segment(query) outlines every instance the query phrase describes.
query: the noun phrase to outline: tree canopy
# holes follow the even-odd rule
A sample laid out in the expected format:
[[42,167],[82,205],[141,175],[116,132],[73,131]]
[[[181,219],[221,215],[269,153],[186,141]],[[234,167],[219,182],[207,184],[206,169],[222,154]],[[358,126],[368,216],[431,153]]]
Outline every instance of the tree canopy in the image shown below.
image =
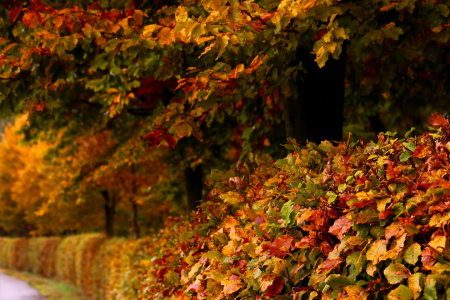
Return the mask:
[[[301,145],[308,141],[341,140],[343,132],[351,131],[361,137],[373,137],[375,132],[389,130],[406,131],[411,126],[421,127],[430,111],[446,110],[448,90],[446,61],[448,57],[448,5],[439,0],[407,1],[369,0],[363,1],[301,0],[265,1],[248,0],[160,1],[71,1],[9,0],[1,4],[0,39],[0,105],[3,116],[27,112],[29,122],[21,129],[27,141],[46,140],[55,148],[48,155],[58,158],[73,155],[80,143],[107,134],[111,139],[91,146],[91,158],[84,161],[69,185],[84,189],[96,174],[117,174],[116,166],[125,172],[131,162],[138,163],[149,155],[165,161],[172,179],[184,181],[189,208],[195,207],[202,196],[202,181],[212,168],[222,168],[239,161],[252,160],[255,154],[268,153],[278,156],[287,137],[295,138]],[[184,188],[175,185],[178,194]],[[144,144],[151,150],[141,150]]]

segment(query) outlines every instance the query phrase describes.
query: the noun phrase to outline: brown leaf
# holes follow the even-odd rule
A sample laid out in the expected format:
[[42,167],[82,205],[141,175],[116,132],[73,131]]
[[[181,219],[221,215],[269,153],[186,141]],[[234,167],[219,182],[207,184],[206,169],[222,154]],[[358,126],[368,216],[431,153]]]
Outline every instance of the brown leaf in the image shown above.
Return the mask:
[[427,247],[422,251],[421,256],[421,261],[424,267],[427,269],[435,264],[437,256],[437,254],[435,250],[434,251],[431,247]]

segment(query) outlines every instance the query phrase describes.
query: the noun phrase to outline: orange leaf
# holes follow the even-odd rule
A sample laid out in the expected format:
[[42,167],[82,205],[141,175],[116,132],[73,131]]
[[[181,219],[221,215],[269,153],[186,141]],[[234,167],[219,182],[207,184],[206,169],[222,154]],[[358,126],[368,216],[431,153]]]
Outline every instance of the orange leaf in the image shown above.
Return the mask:
[[443,116],[439,113],[434,113],[430,116],[429,121],[429,123],[430,125],[439,127],[441,126],[445,126],[449,125],[449,121]]
[[417,158],[423,158],[431,154],[432,153],[430,147],[429,149],[428,145],[423,144],[419,144],[415,149],[413,153],[413,156]]
[[35,11],[27,11],[23,16],[22,21],[26,27],[31,28],[35,28],[42,23],[42,19],[39,13]]

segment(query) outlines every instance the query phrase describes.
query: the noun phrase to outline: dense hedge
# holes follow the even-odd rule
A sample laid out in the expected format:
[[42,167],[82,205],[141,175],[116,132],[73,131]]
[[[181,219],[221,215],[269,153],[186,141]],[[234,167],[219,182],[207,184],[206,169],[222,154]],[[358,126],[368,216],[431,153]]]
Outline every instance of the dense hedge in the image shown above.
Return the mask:
[[120,271],[121,258],[129,254],[128,250],[123,252],[125,246],[129,247],[133,242],[120,239],[113,239],[107,240],[103,235],[95,234],[86,234],[63,238],[47,237],[33,238],[0,238],[0,267],[30,272],[61,281],[77,285],[89,299],[134,299],[131,297],[123,296],[125,283],[119,280],[121,276],[112,276],[115,272]]
[[292,153],[285,158],[274,162],[269,157],[256,159],[252,165],[240,164],[236,170],[212,175],[209,196],[189,219],[171,219],[159,235],[136,241],[108,240],[99,235],[81,235],[62,239],[52,238],[25,239],[13,238],[0,238],[0,266],[35,272],[79,285],[90,298],[105,299],[225,299],[259,299],[264,298],[293,299],[450,299],[450,158],[450,125],[441,115],[432,115],[431,122],[435,129],[419,136],[400,139],[391,134],[380,134],[377,142],[343,142],[337,145],[326,142],[301,148],[293,146]]
[[175,222],[146,253],[154,259],[142,267],[143,298],[179,297],[190,295],[202,299],[257,299],[264,298],[293,299],[450,299],[450,128],[448,120],[439,115],[433,115],[429,121],[433,128],[417,137],[396,138],[393,133],[380,134],[377,141],[368,143],[347,141],[336,145],[326,142],[301,149],[297,148],[284,159],[273,162],[269,159],[256,160],[256,167],[240,165],[237,171],[215,176],[208,199],[199,209],[192,222]]

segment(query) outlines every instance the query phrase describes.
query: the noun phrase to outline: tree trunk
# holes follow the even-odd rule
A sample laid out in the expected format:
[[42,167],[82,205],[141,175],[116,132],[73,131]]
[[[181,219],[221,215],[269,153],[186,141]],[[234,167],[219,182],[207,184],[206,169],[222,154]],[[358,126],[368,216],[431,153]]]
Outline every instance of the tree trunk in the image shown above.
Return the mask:
[[310,141],[318,143],[323,140],[342,140],[343,116],[345,68],[345,53],[342,53],[338,61],[331,58],[323,68],[318,67],[312,55],[304,50],[299,50],[299,59],[301,60],[306,72],[304,77],[298,79],[298,95],[297,99],[287,99],[284,106],[284,115],[286,134],[289,137],[295,138],[300,145],[304,145],[308,141]]
[[203,180],[202,167],[203,166],[199,165],[194,168],[187,167],[184,172],[185,182],[185,186],[187,195],[188,205],[188,210],[192,210],[196,208],[202,198]]
[[131,203],[132,205],[131,216],[132,232],[132,236],[135,238],[139,238],[140,236],[140,229],[138,219],[138,204],[134,201],[132,199]]
[[107,236],[110,237],[114,236],[114,223],[116,207],[115,199],[114,198],[110,196],[109,192],[106,190],[102,190],[101,193],[104,199],[104,203],[105,225],[105,231]]

